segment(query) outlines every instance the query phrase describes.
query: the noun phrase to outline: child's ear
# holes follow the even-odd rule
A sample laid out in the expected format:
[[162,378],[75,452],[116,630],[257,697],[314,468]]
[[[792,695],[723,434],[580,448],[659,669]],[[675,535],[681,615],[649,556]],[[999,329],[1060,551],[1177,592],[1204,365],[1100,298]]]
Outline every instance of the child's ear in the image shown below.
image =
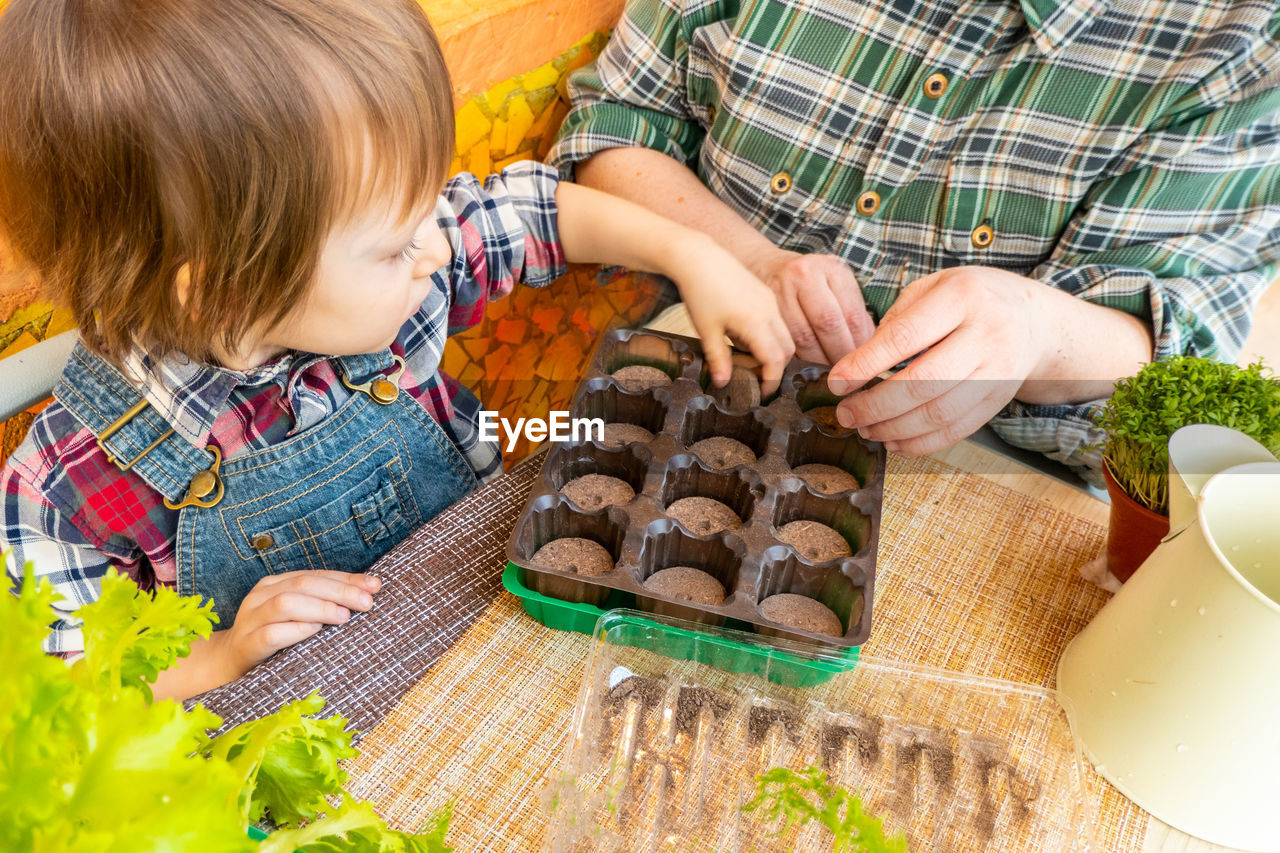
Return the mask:
[[176,272],[174,282],[175,292],[179,305],[185,308],[189,302],[191,282],[190,267],[190,263],[183,263]]

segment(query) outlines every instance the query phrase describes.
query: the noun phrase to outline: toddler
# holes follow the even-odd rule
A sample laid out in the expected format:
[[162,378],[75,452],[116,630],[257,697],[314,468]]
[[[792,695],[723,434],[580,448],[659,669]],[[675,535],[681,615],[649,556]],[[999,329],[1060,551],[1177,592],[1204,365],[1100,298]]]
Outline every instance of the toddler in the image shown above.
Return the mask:
[[[148,587],[160,583],[213,601],[222,626],[158,683],[157,696],[186,697],[238,677],[274,652],[370,607],[381,582],[363,571],[416,527],[501,470],[498,448],[477,438],[478,401],[438,369],[446,336],[479,322],[487,304],[520,283],[541,287],[561,276],[566,262],[608,263],[662,273],[676,280],[705,345],[714,380],[722,385],[731,370],[725,333],[752,349],[774,384],[793,349],[771,292],[710,240],[622,200],[557,181],[553,170],[528,162],[483,180],[463,174],[445,182],[454,137],[451,87],[439,46],[421,9],[411,0],[11,0],[0,21],[0,221],[9,244],[75,317],[81,337],[48,406],[0,473],[1,538],[15,576],[29,559],[73,608],[97,597],[102,576],[113,567]],[[74,616],[56,612],[46,650],[68,655],[84,648]]]

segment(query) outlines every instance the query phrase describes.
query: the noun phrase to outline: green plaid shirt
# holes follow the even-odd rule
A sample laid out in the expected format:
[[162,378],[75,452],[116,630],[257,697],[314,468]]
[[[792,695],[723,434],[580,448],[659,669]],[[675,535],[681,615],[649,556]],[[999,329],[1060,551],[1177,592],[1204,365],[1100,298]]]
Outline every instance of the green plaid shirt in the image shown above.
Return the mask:
[[[632,0],[598,63],[576,73],[569,84],[573,106],[549,159],[568,177],[574,164],[606,148],[645,145],[692,167],[712,191],[776,244],[795,251],[837,253],[851,264],[874,318],[882,316],[904,284],[937,269],[970,264],[1006,269],[1152,322],[1158,359],[1182,352],[1234,360],[1249,330],[1252,310],[1280,258],[1280,7],[1272,0],[753,0]],[[1075,465],[1096,464],[1089,406],[1025,406],[1014,401],[992,424],[1006,439]]]

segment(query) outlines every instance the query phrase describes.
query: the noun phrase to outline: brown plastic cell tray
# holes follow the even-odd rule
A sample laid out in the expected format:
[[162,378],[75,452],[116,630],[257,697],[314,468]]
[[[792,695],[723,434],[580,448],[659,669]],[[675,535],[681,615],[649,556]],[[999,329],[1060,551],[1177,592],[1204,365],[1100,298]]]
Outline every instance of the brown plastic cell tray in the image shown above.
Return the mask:
[[[843,429],[823,426],[806,412],[838,401],[826,388],[826,366],[794,359],[786,368],[779,391],[758,406],[736,411],[726,410],[708,394],[709,384],[698,340],[643,330],[607,332],[571,405],[571,415],[637,424],[655,434],[652,440],[610,449],[592,440],[557,444],[546,455],[542,472],[508,542],[508,560],[525,570],[525,584],[539,593],[574,603],[600,604],[616,590],[641,610],[718,626],[735,619],[762,634],[841,647],[859,646],[869,637],[883,493],[884,453],[882,446]],[[785,592],[802,594],[822,602],[840,618],[844,633],[838,638],[781,625],[764,618],[757,605],[768,596]],[[653,572],[673,566],[693,566],[719,578],[729,595],[720,606],[703,605],[655,594],[642,585]],[[583,537],[604,545],[615,561],[614,570],[591,578],[537,563],[532,557],[546,542],[565,537]],[[812,520],[836,529],[851,545],[852,557],[813,563],[776,538],[776,529],[794,520]],[[714,498],[730,506],[744,522],[741,528],[710,535],[696,535],[666,515],[665,508],[679,498],[696,495]],[[558,491],[568,482],[591,472],[625,479],[637,493],[628,504],[584,511]],[[698,440],[715,435],[735,438],[752,448],[756,462],[715,471],[688,450]],[[810,462],[842,467],[858,480],[859,488],[826,496],[809,487],[792,469]],[[656,366],[673,379],[671,384],[640,393],[627,393],[609,374],[632,363]]]

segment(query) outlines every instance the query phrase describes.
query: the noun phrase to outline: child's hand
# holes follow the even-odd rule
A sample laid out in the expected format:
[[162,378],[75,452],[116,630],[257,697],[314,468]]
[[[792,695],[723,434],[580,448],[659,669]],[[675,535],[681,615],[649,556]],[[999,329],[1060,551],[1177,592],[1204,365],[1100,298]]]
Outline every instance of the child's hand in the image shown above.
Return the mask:
[[785,366],[795,353],[795,346],[781,315],[774,292],[744,267],[733,255],[708,239],[695,241],[695,248],[676,255],[671,276],[678,285],[694,326],[701,340],[712,381],[717,386],[724,386],[730,379],[733,367],[730,350],[724,339],[726,333],[737,344],[749,350],[761,364],[762,395],[770,395],[778,386]]
[[574,184],[561,181],[556,190],[558,228],[566,259],[571,262],[615,264],[638,270],[662,273],[676,282],[702,343],[713,383],[723,387],[731,378],[732,364],[725,334],[750,350],[762,366],[762,395],[772,394],[780,382],[782,369],[796,351],[773,292],[707,234],[681,226],[629,201]]
[[259,581],[241,603],[233,625],[226,631],[224,651],[228,664],[236,671],[232,678],[238,677],[279,650],[295,644],[317,632],[326,624],[343,624],[349,620],[353,611],[368,611],[373,606],[373,596],[381,587],[381,579],[372,575],[317,570],[289,572],[268,576]]

